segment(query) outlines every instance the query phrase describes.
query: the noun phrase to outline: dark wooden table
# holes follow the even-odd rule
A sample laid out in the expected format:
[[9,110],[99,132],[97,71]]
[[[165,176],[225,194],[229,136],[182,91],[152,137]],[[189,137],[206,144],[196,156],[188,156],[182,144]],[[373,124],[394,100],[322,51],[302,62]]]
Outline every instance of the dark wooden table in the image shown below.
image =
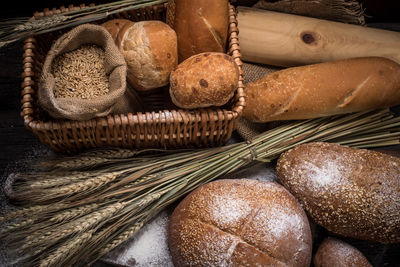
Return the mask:
[[[20,116],[20,90],[22,66],[22,42],[17,42],[4,47],[0,48],[0,181],[2,185],[7,176],[11,173],[22,170],[29,164],[29,160],[42,156],[46,157],[47,155],[56,156],[55,153],[40,143],[38,139],[28,130],[24,127],[22,118]],[[356,240],[346,240],[350,243],[355,246],[363,252],[373,265],[379,267],[400,266],[400,244],[386,245]],[[320,236],[314,244],[314,251],[323,237],[327,234],[323,230],[319,229]],[[2,192],[0,194],[0,208],[8,203]],[[0,267],[4,264],[0,251]],[[98,266],[108,264],[101,263],[97,263]]]

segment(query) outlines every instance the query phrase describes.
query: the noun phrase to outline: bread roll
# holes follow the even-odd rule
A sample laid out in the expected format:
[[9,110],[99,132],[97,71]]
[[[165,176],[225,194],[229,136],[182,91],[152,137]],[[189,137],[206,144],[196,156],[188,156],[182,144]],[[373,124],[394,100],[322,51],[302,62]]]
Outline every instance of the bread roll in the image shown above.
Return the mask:
[[136,89],[140,91],[145,91],[150,90],[164,86],[168,84],[170,72],[177,64],[177,40],[176,33],[166,24],[160,21],[146,21],[134,22],[127,20],[115,19],[102,24],[111,34],[124,57],[127,63],[128,68],[127,77],[128,83]]
[[[168,20],[171,26],[172,24],[177,34],[178,42],[178,48],[179,62],[181,62],[193,55],[204,52],[225,52],[228,30],[228,20],[229,4],[228,0],[170,0],[168,5],[173,8],[172,12],[168,9]],[[174,20],[169,17],[173,16]]]
[[369,150],[350,148],[336,144],[322,143],[310,143],[297,146],[281,155],[277,164],[277,174],[280,181],[299,201],[315,222],[332,232],[347,237],[385,243],[391,243],[400,242],[400,158],[393,157],[385,154]]
[[285,69],[270,74],[246,85],[247,105],[244,111],[244,117],[254,122],[266,122],[270,121],[306,119],[353,112],[393,106],[400,104],[400,65],[388,59],[376,57],[366,57],[304,66]]
[[276,183],[245,179],[235,180],[226,180],[215,181],[198,188],[187,196],[175,209],[170,219],[168,233],[168,242],[174,266],[287,266],[300,267],[309,266],[311,259],[311,248],[312,244],[310,228],[307,217],[295,198],[284,188]]
[[362,253],[357,249],[349,244],[338,239],[330,237],[325,238],[319,247],[314,257],[314,266],[317,267],[372,267],[372,266]]
[[[111,35],[115,41],[117,41],[117,38],[119,33],[122,29],[124,26],[128,25],[129,27],[135,23],[131,21],[126,19],[111,19],[113,20],[109,20],[102,24],[101,26],[105,27],[106,29]],[[117,44],[119,46],[117,42],[116,42]]]
[[225,105],[234,94],[238,86],[239,74],[239,70],[237,65],[231,57],[223,53],[202,53],[193,56],[178,65],[176,69],[171,72],[170,81],[170,95],[174,104],[182,108],[194,108]]

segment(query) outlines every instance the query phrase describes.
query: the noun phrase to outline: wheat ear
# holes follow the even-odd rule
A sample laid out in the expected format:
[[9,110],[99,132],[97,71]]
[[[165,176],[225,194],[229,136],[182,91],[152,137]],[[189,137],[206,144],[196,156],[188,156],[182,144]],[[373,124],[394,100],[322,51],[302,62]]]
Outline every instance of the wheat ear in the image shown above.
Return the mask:
[[10,220],[21,217],[28,217],[33,215],[31,214],[39,215],[37,214],[41,214],[44,212],[59,210],[63,209],[69,206],[68,204],[58,203],[57,204],[47,205],[40,205],[32,206],[30,207],[12,211],[1,216],[0,217],[0,222]]
[[79,217],[80,216],[88,214],[94,211],[99,208],[100,205],[96,203],[92,203],[94,204],[89,204],[82,206],[74,208],[68,209],[62,212],[55,215],[49,219],[49,222],[56,223],[62,222]]
[[15,223],[5,226],[4,228],[0,230],[0,238],[3,238],[5,235],[6,234],[12,231],[18,230],[26,227],[31,225],[36,221],[33,219],[28,219]]
[[87,152],[82,154],[83,155],[89,157],[97,157],[109,159],[125,159],[133,157],[138,154],[136,150],[117,148],[113,149],[100,149]]
[[82,180],[87,179],[94,176],[98,174],[98,172],[71,172],[70,174],[64,175],[57,175],[57,177],[52,176],[54,177],[51,178],[33,181],[29,183],[28,184],[29,188],[33,190],[48,188],[59,186],[61,186]]
[[60,240],[72,234],[85,232],[90,229],[95,227],[99,227],[100,223],[103,223],[126,205],[126,203],[115,203],[101,209],[101,210],[91,213],[78,219],[66,224],[48,231],[40,232],[33,236],[28,236],[24,241],[24,243],[21,248],[21,252],[28,250],[32,248],[40,248],[37,252],[51,246]]
[[76,157],[74,158],[67,159],[61,160],[53,160],[40,163],[39,167],[45,168],[46,169],[50,169],[73,170],[77,170],[89,168],[98,166],[111,161],[113,160],[105,158],[99,157]]
[[55,266],[65,266],[70,258],[74,257],[74,254],[78,251],[91,239],[92,235],[95,230],[93,229],[77,236],[67,241],[61,246],[58,248],[46,258],[41,261],[39,265],[40,267]]
[[45,202],[56,199],[61,199],[65,200],[74,198],[75,197],[79,197],[84,195],[89,194],[94,191],[115,180],[123,172],[114,172],[110,173],[106,173],[81,181],[59,187],[46,190],[39,191],[40,193],[31,196],[31,201],[40,203]]
[[143,226],[145,222],[146,221],[139,221],[134,224],[115,238],[109,243],[101,249],[100,250],[98,254],[98,258],[104,255],[125,241],[136,234]]
[[33,29],[39,27],[44,29],[54,25],[55,24],[60,23],[67,20],[68,18],[67,16],[61,15],[55,15],[53,16],[46,16],[39,19],[28,21],[23,24],[17,25],[14,29],[17,31],[28,31]]

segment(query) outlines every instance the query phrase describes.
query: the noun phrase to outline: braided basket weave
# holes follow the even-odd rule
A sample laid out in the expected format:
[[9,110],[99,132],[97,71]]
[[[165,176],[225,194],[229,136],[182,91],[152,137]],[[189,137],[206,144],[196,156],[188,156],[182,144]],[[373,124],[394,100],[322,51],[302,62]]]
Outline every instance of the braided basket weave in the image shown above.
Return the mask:
[[[229,35],[228,54],[233,57],[240,70],[239,82],[234,96],[229,103],[222,107],[217,107],[189,110],[173,108],[165,100],[166,94],[143,96],[143,105],[151,109],[135,114],[120,114],[83,121],[55,120],[46,115],[37,104],[36,94],[42,66],[47,53],[51,45],[51,40],[55,40],[65,31],[56,31],[28,38],[24,43],[22,83],[22,108],[21,115],[27,128],[31,130],[40,140],[44,144],[59,152],[72,153],[90,148],[99,147],[159,148],[202,147],[222,145],[230,138],[245,105],[242,64],[238,39],[238,33],[236,15],[234,7],[230,5],[229,16]],[[110,16],[106,19],[121,18],[129,19],[133,21],[150,20],[160,20],[165,21],[167,4],[163,4],[145,8],[135,9]],[[83,4],[78,7],[71,6],[53,10],[46,9],[42,12],[35,12],[34,17],[50,16],[74,9],[86,7]],[[104,20],[95,23],[101,24]]]

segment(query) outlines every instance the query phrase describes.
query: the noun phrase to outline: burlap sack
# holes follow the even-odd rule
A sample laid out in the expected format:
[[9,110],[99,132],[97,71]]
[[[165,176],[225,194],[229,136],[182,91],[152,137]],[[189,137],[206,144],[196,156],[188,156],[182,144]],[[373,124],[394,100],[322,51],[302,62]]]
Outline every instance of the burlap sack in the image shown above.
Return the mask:
[[[126,74],[127,68],[125,60],[115,44],[109,32],[101,26],[90,24],[84,24],[74,28],[60,37],[52,46],[46,57],[43,67],[38,92],[38,100],[41,107],[49,113],[54,118],[58,118],[74,120],[86,120],[107,115],[111,113],[126,113],[135,111],[135,107],[131,106],[132,100],[132,94],[127,94],[126,89]],[[53,60],[59,55],[76,49],[85,44],[94,44],[104,49],[106,60],[104,68],[109,76],[109,84],[110,86],[108,94],[90,99],[84,99],[68,97],[62,98],[55,98],[53,91],[55,84],[54,76],[51,72]]]

